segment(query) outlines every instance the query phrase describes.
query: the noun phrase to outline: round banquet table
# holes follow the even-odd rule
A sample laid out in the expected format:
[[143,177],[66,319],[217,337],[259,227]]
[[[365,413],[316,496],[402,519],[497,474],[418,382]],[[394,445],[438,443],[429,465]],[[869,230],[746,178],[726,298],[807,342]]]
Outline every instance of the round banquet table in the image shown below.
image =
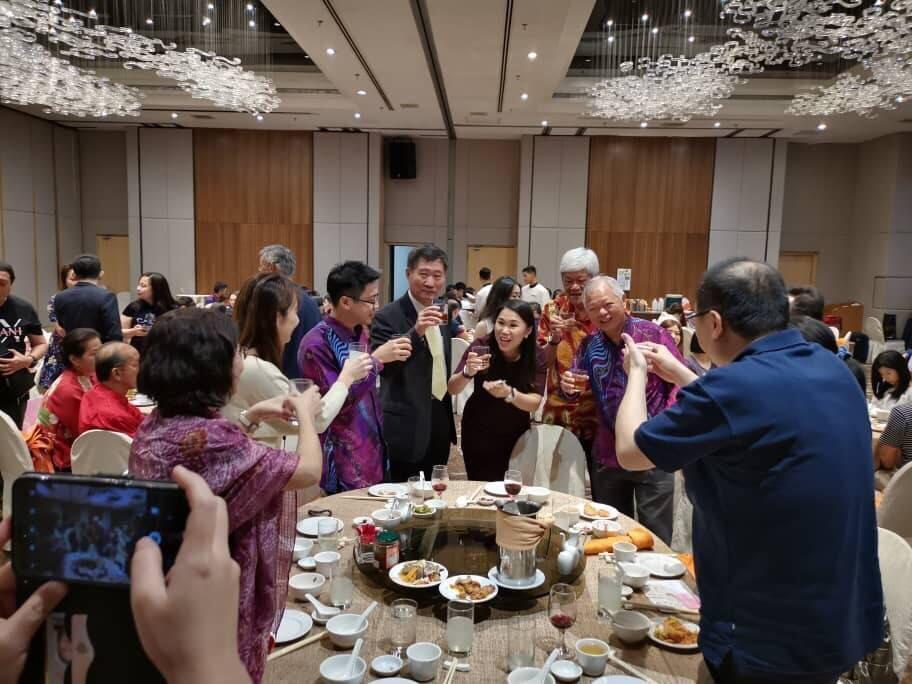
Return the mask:
[[[505,682],[507,675],[506,658],[511,617],[518,613],[535,615],[535,664],[540,667],[548,655],[546,649],[557,646],[558,632],[547,619],[547,591],[544,596],[508,602],[509,610],[497,599],[489,604],[475,605],[476,619],[469,673],[456,673],[454,684],[474,682]],[[647,641],[635,646],[626,646],[613,635],[610,625],[597,617],[597,570],[604,562],[597,556],[587,556],[584,570],[574,584],[577,591],[577,619],[566,635],[569,648],[581,637],[594,637],[609,642],[621,659],[643,670],[654,680],[664,683],[697,681],[702,658],[699,653],[682,654],[666,650]],[[386,652],[389,646],[390,603],[397,598],[407,597],[418,600],[417,640],[434,642],[443,648],[446,660],[446,601],[435,588],[419,591],[395,591],[355,567],[352,574],[354,581],[354,600],[349,612],[362,612],[373,599],[380,604],[372,614],[361,655],[370,666],[371,659]],[[326,657],[351,651],[335,649],[327,637],[270,661],[267,665],[264,681],[270,684],[322,681],[318,673],[320,664]],[[340,551],[343,563],[355,564],[353,553],[355,532],[352,526],[353,517],[368,515],[385,504],[385,499],[364,500],[348,498],[369,496],[365,488],[314,500],[299,508],[298,519],[308,516],[308,511],[328,509],[346,525],[340,534],[348,541]],[[460,495],[470,496],[484,483],[469,481],[451,481],[443,497],[450,507]],[[585,501],[578,497],[554,492],[545,510]],[[634,520],[622,515],[617,519],[625,531],[638,525]],[[311,613],[309,602],[299,603],[289,597],[288,606]],[[369,670],[364,682],[384,681]],[[656,551],[669,553],[669,548],[656,538]],[[625,674],[608,663],[604,674]],[[328,602],[328,581],[318,598]],[[639,602],[649,602],[642,594],[636,593],[631,597]],[[325,628],[315,624],[308,636],[314,635]],[[442,682],[446,673],[442,666],[435,681]],[[693,588],[693,579],[688,573],[685,581]],[[582,676],[581,682],[592,682],[592,678]],[[295,564],[291,574],[302,572]],[[486,510],[479,506],[472,506],[471,510]],[[652,619],[661,615],[647,612]]]

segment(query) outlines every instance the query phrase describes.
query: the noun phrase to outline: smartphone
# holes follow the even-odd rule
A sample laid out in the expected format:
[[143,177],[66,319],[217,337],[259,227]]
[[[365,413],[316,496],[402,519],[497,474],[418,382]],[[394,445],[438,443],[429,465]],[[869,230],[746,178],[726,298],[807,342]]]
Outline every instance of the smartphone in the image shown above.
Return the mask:
[[93,586],[129,586],[130,563],[136,542],[145,535],[160,545],[165,573],[173,564],[181,543],[189,509],[184,492],[172,482],[138,480],[122,477],[96,477],[62,474],[25,473],[13,483],[13,523],[12,562],[15,575],[28,582],[54,580]]

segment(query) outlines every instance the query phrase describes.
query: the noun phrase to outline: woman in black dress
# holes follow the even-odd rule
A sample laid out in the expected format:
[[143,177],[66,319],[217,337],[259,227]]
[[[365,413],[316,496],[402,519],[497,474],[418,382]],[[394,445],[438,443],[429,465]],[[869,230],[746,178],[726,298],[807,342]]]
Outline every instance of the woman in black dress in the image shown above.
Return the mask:
[[[515,443],[530,426],[530,414],[540,406],[546,378],[546,362],[536,343],[534,315],[529,304],[518,300],[508,300],[493,314],[494,329],[492,334],[476,339],[469,347],[448,383],[448,391],[454,395],[462,391],[469,382],[474,382],[474,392],[465,405],[462,421],[462,447],[468,478],[472,480],[495,481],[503,479]],[[488,347],[488,353],[480,354],[479,347]]]
[[156,318],[179,306],[173,297],[167,280],[161,273],[153,272],[146,272],[140,276],[137,286],[137,299],[126,306],[121,315],[121,324],[124,340],[136,348],[141,354],[144,350],[145,338]]

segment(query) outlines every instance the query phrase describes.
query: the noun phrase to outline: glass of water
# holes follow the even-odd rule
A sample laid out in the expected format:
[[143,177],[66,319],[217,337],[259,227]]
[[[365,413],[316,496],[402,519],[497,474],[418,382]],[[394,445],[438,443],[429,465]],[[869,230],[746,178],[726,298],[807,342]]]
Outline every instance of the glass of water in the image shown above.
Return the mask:
[[511,619],[508,632],[508,645],[507,665],[509,672],[521,667],[529,667],[534,665],[535,649],[534,641],[535,633],[535,616],[520,614]]
[[391,615],[392,619],[390,627],[391,653],[404,659],[406,649],[416,641],[417,612],[417,602],[411,599],[396,599],[391,604]]
[[424,492],[421,486],[420,476],[412,476],[408,478],[408,484],[410,500],[413,506],[421,506],[424,502]]
[[317,523],[318,539],[318,544],[321,551],[336,551],[338,543],[338,521],[334,518],[320,518]]
[[447,606],[447,619],[446,634],[448,651],[452,656],[467,656],[471,654],[474,628],[474,603],[458,600],[450,600]]
[[340,563],[331,569],[330,574],[331,587],[330,585],[330,599],[331,605],[346,610],[352,605],[354,592],[352,576],[352,567],[350,563]]
[[356,360],[362,356],[368,354],[368,345],[364,343],[349,343],[349,356],[353,361]]

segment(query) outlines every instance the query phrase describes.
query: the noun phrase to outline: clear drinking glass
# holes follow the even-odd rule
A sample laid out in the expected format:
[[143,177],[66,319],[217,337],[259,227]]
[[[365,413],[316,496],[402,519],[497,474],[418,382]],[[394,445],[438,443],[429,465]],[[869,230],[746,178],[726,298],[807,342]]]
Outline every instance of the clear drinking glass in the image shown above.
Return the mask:
[[291,380],[292,386],[296,394],[303,394],[312,387],[314,383],[311,379],[303,378],[296,378]]
[[447,647],[450,654],[456,656],[467,656],[471,654],[474,628],[474,604],[470,602],[457,600],[450,600],[447,606],[447,624],[446,629]]
[[548,613],[551,624],[559,630],[561,637],[558,657],[562,659],[574,660],[574,653],[567,648],[565,633],[575,622],[577,613],[576,606],[576,595],[572,586],[564,583],[556,583],[550,589],[548,604]]
[[[490,350],[489,346],[484,345],[480,345],[475,347],[474,352],[480,357],[490,356]],[[484,361],[484,365],[479,371],[479,373],[486,373],[490,363],[490,359],[489,358]]]
[[392,620],[390,626],[391,653],[404,659],[406,649],[416,641],[417,612],[417,602],[411,599],[397,599],[391,602],[391,616]]
[[436,494],[438,499],[442,498],[443,492],[447,489],[449,478],[448,469],[446,465],[434,465],[432,471],[431,481],[432,487]]
[[508,633],[508,646],[507,665],[509,672],[521,667],[530,667],[534,665],[535,651],[534,639],[535,633],[535,617],[531,615],[516,615],[510,621]]
[[414,507],[424,504],[424,493],[421,487],[420,476],[412,476],[408,478],[408,484],[410,500]]
[[364,343],[350,343],[348,348],[349,354],[349,358],[355,360],[369,353],[368,345]]
[[517,495],[521,492],[523,486],[522,475],[521,471],[517,469],[509,469],[505,472],[504,479],[504,487],[511,500],[514,500]]
[[320,518],[317,523],[318,539],[318,545],[321,551],[336,551],[338,543],[338,521],[333,518]]
[[354,589],[352,575],[352,567],[351,563],[344,563],[340,562],[337,566],[333,567],[330,572],[330,599],[331,605],[347,610],[352,605]]

